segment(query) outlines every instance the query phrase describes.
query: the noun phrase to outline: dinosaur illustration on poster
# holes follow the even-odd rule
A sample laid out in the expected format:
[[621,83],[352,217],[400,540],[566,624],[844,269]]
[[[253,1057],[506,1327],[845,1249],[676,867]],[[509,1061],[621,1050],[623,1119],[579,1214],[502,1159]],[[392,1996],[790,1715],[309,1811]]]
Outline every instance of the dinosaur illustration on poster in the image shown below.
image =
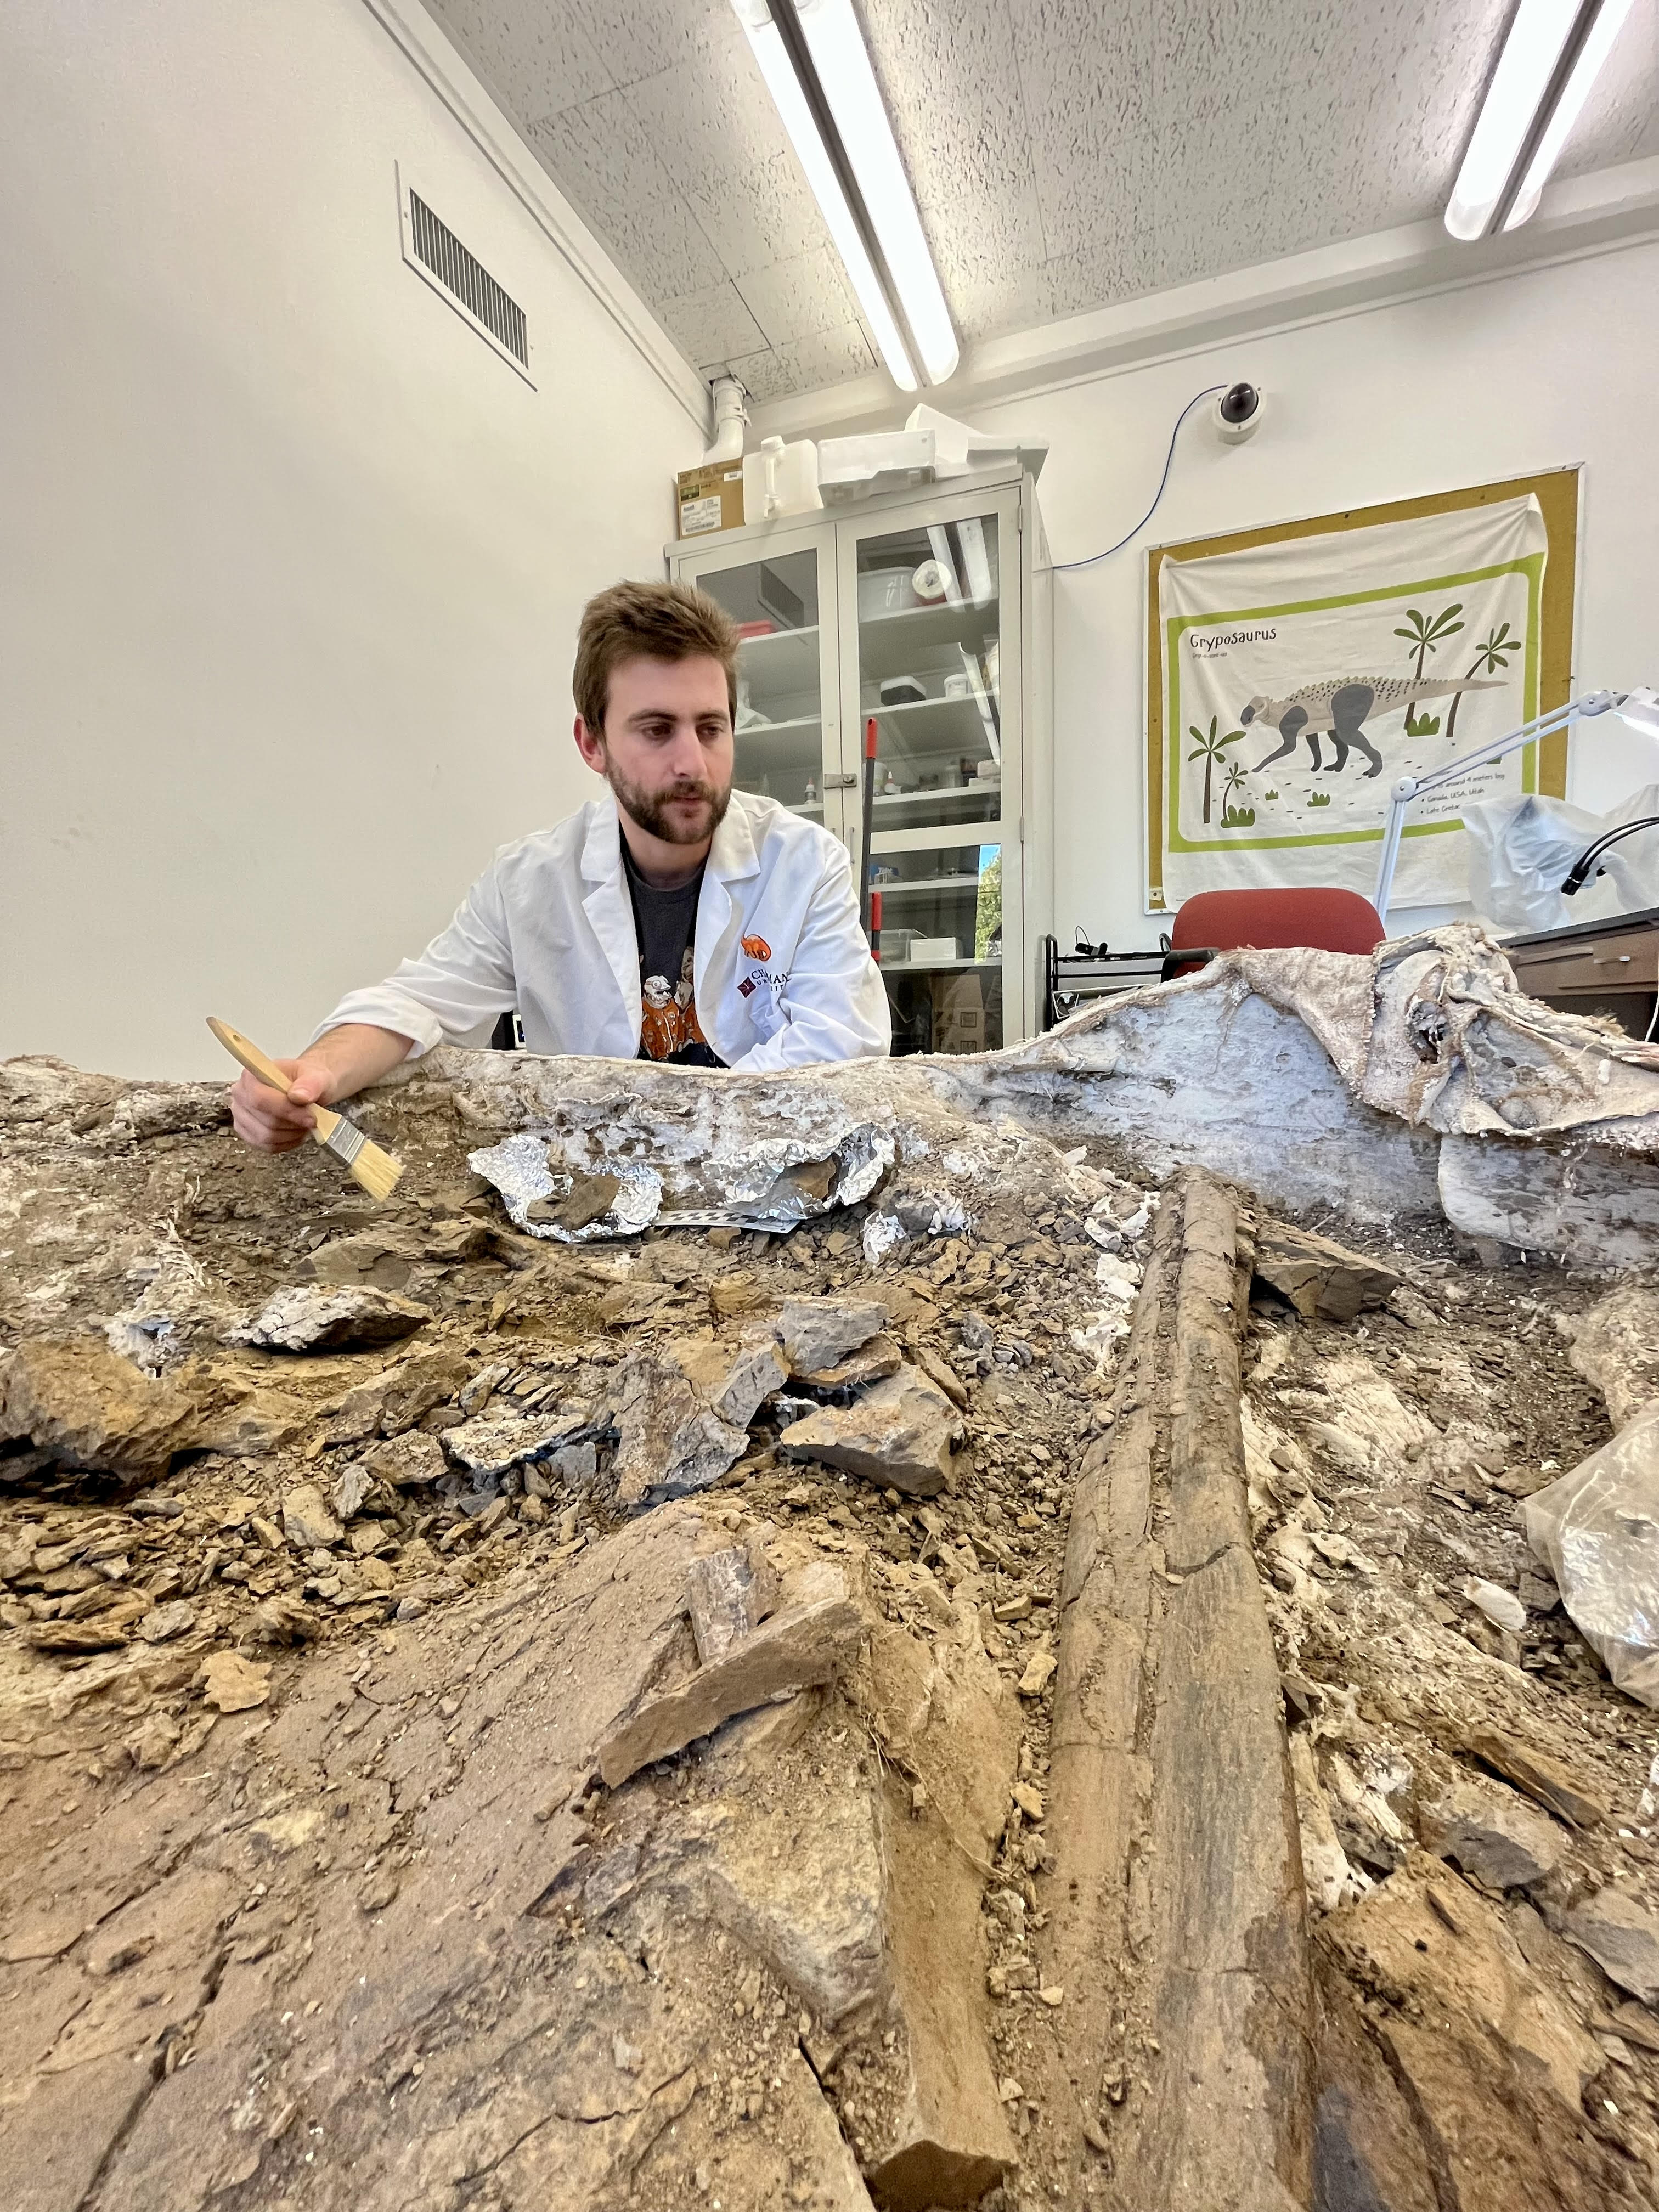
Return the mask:
[[1347,678],[1306,685],[1278,700],[1257,695],[1240,711],[1240,723],[1259,722],[1278,732],[1282,742],[1257,763],[1253,774],[1293,753],[1298,738],[1305,736],[1311,750],[1313,771],[1322,771],[1321,736],[1328,737],[1334,750],[1328,772],[1339,775],[1345,769],[1351,747],[1362,752],[1371,764],[1364,773],[1368,779],[1382,773],[1382,758],[1363,732],[1366,720],[1409,708],[1415,700],[1451,696],[1478,689],[1499,688],[1493,680],[1462,678],[1421,680],[1368,676]]

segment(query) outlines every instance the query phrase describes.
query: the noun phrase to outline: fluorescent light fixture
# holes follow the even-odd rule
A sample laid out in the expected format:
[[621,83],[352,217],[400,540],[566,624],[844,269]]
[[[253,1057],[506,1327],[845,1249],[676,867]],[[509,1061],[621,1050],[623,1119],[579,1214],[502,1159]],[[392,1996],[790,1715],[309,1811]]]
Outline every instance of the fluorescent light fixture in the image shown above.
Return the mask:
[[959,352],[949,313],[851,0],[793,0],[812,63],[846,150],[927,379],[936,385],[948,379],[958,366]]
[[[915,391],[921,375],[934,385],[946,380],[958,366],[959,350],[945,299],[851,0],[732,0],[883,356],[901,390]],[[785,9],[793,16],[781,27],[778,18]]]
[[1543,188],[1585,103],[1589,92],[1632,6],[1634,0],[1520,0],[1445,213],[1446,229],[1456,239],[1471,240],[1520,227],[1535,210]]

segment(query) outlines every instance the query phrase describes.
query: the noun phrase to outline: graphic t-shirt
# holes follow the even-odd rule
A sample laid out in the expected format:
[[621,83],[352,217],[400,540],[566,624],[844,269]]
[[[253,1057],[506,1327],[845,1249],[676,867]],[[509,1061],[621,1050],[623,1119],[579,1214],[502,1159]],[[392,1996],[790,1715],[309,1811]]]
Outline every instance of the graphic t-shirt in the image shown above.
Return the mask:
[[639,951],[643,1008],[639,1058],[715,1068],[726,1065],[710,1048],[698,1023],[695,1000],[695,928],[703,870],[682,886],[663,890],[647,883],[637,871],[624,836],[622,840],[623,860],[633,907]]

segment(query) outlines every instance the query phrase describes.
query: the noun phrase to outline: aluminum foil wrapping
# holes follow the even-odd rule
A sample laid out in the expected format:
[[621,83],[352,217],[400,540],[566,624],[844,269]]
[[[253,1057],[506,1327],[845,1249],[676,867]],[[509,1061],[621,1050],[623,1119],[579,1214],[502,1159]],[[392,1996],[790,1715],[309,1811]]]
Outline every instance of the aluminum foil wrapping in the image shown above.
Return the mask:
[[557,1200],[571,1193],[575,1178],[569,1170],[552,1164],[546,1139],[521,1133],[468,1155],[468,1164],[499,1190],[514,1224],[529,1235],[566,1243],[599,1241],[637,1234],[655,1222],[661,1206],[662,1179],[654,1169],[642,1163],[615,1162],[607,1164],[605,1173],[614,1176],[620,1187],[609,1210],[576,1229],[528,1218],[528,1209],[544,1200]]
[[[895,1144],[890,1133],[863,1122],[847,1131],[830,1152],[819,1158],[786,1139],[763,1144],[728,1159],[701,1159],[684,1206],[665,1201],[664,1175],[647,1163],[612,1158],[571,1169],[559,1157],[556,1139],[526,1131],[469,1154],[469,1164],[500,1191],[514,1224],[529,1234],[568,1243],[611,1239],[636,1234],[647,1227],[738,1226],[781,1234],[840,1207],[859,1205],[873,1193],[895,1162]],[[620,1186],[607,1210],[574,1227],[530,1213],[533,1207],[540,1216],[601,1173]]]

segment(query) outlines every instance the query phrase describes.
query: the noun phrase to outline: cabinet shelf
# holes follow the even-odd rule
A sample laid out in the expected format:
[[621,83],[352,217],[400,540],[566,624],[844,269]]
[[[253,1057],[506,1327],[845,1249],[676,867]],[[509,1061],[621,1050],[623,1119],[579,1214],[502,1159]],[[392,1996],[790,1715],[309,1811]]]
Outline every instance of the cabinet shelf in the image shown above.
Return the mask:
[[982,878],[974,873],[907,878],[873,884],[872,889],[881,892],[884,899],[912,893],[935,892],[942,890],[977,889]]
[[822,717],[816,715],[803,715],[780,719],[747,726],[734,732],[737,742],[742,744],[774,736],[820,729]]
[[998,639],[1000,625],[1000,602],[994,598],[981,609],[965,603],[954,606],[945,603],[860,617],[858,632],[863,678],[878,680],[906,672],[917,656],[941,647],[964,647],[979,653]]
[[1001,969],[1003,959],[1000,957],[981,960],[972,957],[913,962],[901,958],[883,957],[878,963],[884,975],[896,975],[902,972],[921,974],[969,969]]
[[890,793],[878,793],[872,799],[876,808],[889,809],[990,797],[1000,799],[1002,786],[999,781],[947,787],[940,787]]

